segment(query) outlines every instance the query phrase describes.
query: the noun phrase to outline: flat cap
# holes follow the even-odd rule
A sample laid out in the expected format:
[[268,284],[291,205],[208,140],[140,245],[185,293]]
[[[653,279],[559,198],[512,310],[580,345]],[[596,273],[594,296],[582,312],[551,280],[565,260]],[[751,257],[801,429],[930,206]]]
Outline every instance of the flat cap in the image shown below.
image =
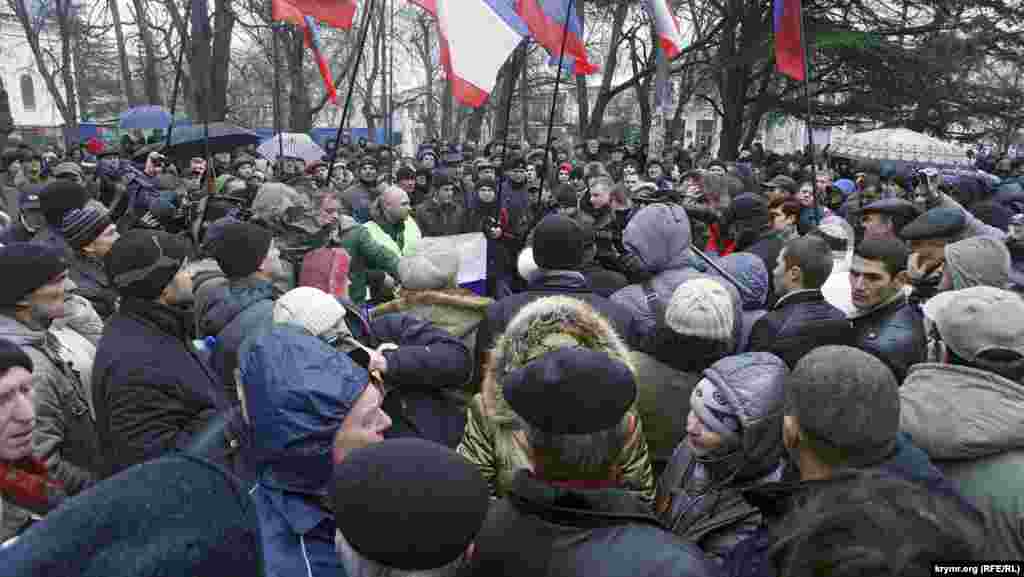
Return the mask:
[[963,210],[956,208],[935,208],[926,212],[902,228],[899,234],[901,238],[908,241],[919,240],[954,238],[961,234],[966,227],[966,218]]
[[637,385],[631,368],[602,352],[574,347],[562,347],[546,354],[507,374],[502,383],[504,396],[512,409],[529,424],[547,433],[561,435],[585,435],[607,430],[618,425],[637,396]]
[[909,223],[921,215],[920,210],[913,203],[903,199],[895,198],[889,198],[870,203],[862,208],[862,214],[875,213],[885,214],[902,217]]

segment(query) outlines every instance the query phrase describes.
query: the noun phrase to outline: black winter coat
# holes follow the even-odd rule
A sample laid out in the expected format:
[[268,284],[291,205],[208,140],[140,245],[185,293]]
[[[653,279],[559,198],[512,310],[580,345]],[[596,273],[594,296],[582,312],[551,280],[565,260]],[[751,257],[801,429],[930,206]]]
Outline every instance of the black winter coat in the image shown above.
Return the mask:
[[458,338],[424,320],[409,314],[397,313],[387,314],[367,322],[354,307],[347,305],[346,320],[354,337],[367,347],[376,348],[384,343],[398,344],[398,349],[383,352],[388,368],[384,383],[394,388],[386,397],[382,407],[393,421],[392,427],[384,434],[386,438],[407,437],[420,437],[453,448],[459,444],[466,424],[465,404],[454,391],[461,391],[473,374],[472,358],[466,345]]
[[108,477],[130,466],[187,448],[195,434],[226,407],[221,379],[199,359],[186,330],[188,323],[180,312],[151,301],[124,298],[120,311],[109,319],[97,349],[92,378],[97,433],[105,454],[107,469],[102,477]]
[[894,373],[898,382],[902,383],[910,367],[914,364],[925,361],[927,343],[922,312],[919,307],[909,304],[905,295],[901,294],[898,299],[852,321],[854,330],[854,346],[871,354],[884,361]]
[[633,495],[618,489],[578,489],[557,487],[533,479],[527,471],[520,471],[508,497],[493,503],[476,541],[471,575],[485,577],[662,577],[710,576],[717,573],[697,547],[662,529],[645,504]]
[[754,324],[748,347],[749,352],[764,351],[780,356],[792,370],[802,357],[815,348],[828,345],[853,345],[852,325],[843,312],[826,302],[820,290],[804,290],[790,293],[780,298],[768,313]]

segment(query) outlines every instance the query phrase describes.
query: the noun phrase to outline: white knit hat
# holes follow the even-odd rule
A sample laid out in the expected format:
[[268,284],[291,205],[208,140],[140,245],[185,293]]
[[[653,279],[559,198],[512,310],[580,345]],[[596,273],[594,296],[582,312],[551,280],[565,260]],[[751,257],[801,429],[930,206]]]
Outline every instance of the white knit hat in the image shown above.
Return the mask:
[[273,323],[278,324],[288,324],[300,326],[318,338],[327,339],[337,336],[338,330],[344,330],[343,323],[346,313],[345,308],[339,303],[337,299],[318,288],[310,287],[298,287],[284,294],[276,301],[273,311]]
[[666,324],[675,332],[682,335],[704,338],[710,340],[731,343],[735,342],[735,312],[733,300],[728,290],[718,280],[711,278],[694,278],[686,281],[675,290],[666,311]]

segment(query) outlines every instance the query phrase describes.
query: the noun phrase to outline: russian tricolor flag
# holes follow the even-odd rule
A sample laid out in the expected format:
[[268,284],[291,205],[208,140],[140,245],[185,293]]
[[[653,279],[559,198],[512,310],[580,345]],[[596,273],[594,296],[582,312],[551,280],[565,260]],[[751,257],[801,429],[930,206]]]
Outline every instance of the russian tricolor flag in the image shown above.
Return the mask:
[[453,94],[460,103],[476,108],[485,103],[494,87],[498,71],[529,31],[520,17],[514,12],[510,3],[506,0],[409,0],[434,15],[438,28],[442,63],[451,82]]
[[351,29],[356,11],[356,0],[272,0],[272,19],[287,21],[299,26],[303,26],[303,16],[308,15],[320,21],[337,28]]
[[654,21],[655,29],[660,47],[669,61],[674,58],[684,49],[684,41],[677,21],[670,9],[666,0],[648,0],[648,5],[651,16]]
[[325,57],[321,49],[321,45],[319,27],[316,21],[312,16],[307,15],[304,17],[305,23],[305,43],[312,51],[322,77],[329,98],[332,103],[337,104],[337,94],[329,67]]
[[[574,0],[515,0],[515,11],[527,25],[534,39],[552,55],[552,59],[556,64],[563,45],[563,31],[566,31],[564,65],[576,74],[585,75],[597,72],[600,68],[589,62],[583,40],[583,30],[573,6],[569,6]],[[565,25],[567,16],[569,17],[567,30]]]
[[801,0],[774,0],[774,22],[776,67],[779,72],[799,81],[805,80],[805,54],[802,37],[801,28],[802,9]]

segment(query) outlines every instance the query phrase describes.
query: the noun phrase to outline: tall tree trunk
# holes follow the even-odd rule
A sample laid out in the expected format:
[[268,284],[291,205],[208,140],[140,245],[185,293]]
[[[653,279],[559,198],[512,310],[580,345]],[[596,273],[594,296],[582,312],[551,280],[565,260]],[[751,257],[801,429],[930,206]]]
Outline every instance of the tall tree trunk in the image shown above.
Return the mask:
[[442,107],[441,116],[441,138],[444,140],[449,140],[452,138],[453,110],[453,104],[451,79],[447,79],[444,85],[442,94],[440,95]]
[[609,49],[605,62],[601,87],[592,112],[589,116],[587,128],[584,135],[585,138],[595,138],[599,136],[600,130],[605,112],[612,99],[610,95],[611,84],[618,64],[618,49],[622,39],[622,30],[630,7],[628,2],[619,2],[614,12]]
[[288,117],[287,130],[291,132],[308,132],[312,127],[312,118],[309,112],[310,104],[307,81],[304,72],[304,61],[305,49],[303,31],[292,28],[283,34],[282,42],[288,69],[289,86],[288,97]]
[[129,107],[138,104],[134,86],[131,77],[131,71],[127,55],[126,44],[123,30],[123,26],[120,15],[118,0],[109,0],[108,5],[111,12],[111,17],[113,21],[118,54],[118,58],[120,65],[121,84]]
[[83,119],[92,118],[92,91],[88,83],[84,80],[85,76],[85,69],[82,56],[83,51],[82,47],[83,41],[82,26],[82,22],[79,16],[75,15],[72,21],[74,49],[72,52],[72,57],[76,87],[78,87],[80,108]]
[[227,96],[229,88],[229,80],[231,53],[231,46],[235,21],[231,0],[216,0],[212,49],[210,67],[212,72],[211,85],[211,115],[214,120],[224,120],[227,113]]
[[72,53],[76,48],[74,41],[74,23],[70,0],[63,2],[56,2],[58,22],[61,40],[61,75],[64,87],[65,100],[64,127],[65,150],[70,150],[72,143],[78,141],[79,125],[79,113],[75,81],[72,63]]
[[368,141],[374,141],[377,131],[377,117],[379,112],[374,105],[374,92],[382,65],[383,24],[382,13],[378,13],[371,18],[369,35],[373,38],[372,50],[373,54],[370,72],[365,85],[365,93],[362,102],[362,110],[369,134]]
[[136,21],[143,47],[142,61],[143,65],[144,90],[147,104],[158,105],[162,104],[160,80],[161,73],[151,29],[143,0],[132,0],[135,14]]
[[520,68],[519,90],[520,124],[521,139],[525,142],[529,140],[528,135],[530,116],[528,81],[528,77],[529,58],[528,45],[524,45],[524,53],[523,62]]
[[499,73],[501,80],[501,89],[495,92],[501,95],[494,112],[496,117],[492,125],[496,127],[495,138],[503,136],[509,132],[510,127],[506,125],[506,120],[511,121],[511,114],[508,119],[506,113],[507,107],[512,107],[515,89],[519,76],[519,72],[525,61],[526,42],[523,42],[512,54]]

